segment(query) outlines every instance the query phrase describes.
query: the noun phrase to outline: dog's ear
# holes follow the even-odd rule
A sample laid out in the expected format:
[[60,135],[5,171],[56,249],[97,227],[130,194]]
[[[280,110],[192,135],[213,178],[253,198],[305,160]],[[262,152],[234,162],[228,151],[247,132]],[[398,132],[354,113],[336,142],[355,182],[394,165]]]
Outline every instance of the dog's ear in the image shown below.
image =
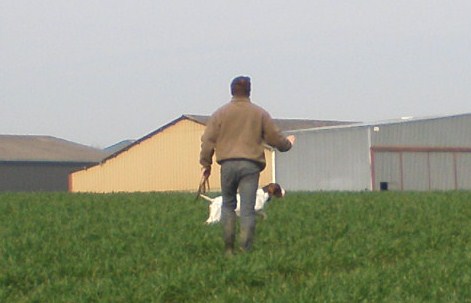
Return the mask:
[[275,197],[279,198],[283,196],[283,191],[280,185],[276,183],[270,183],[268,189],[268,191],[271,196],[275,196]]

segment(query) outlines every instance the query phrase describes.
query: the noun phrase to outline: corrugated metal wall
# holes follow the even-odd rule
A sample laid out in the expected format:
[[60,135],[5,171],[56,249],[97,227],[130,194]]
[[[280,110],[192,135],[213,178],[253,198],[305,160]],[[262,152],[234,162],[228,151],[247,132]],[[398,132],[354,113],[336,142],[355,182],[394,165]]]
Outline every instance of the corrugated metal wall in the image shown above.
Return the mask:
[[426,154],[422,153],[408,152],[403,154],[403,179],[404,177],[403,186],[403,190],[428,190],[428,184],[429,186],[428,178],[427,159]]
[[386,124],[377,126],[377,131],[372,132],[371,140],[372,146],[425,146],[454,147],[458,146],[465,147],[471,147],[471,114],[466,115],[461,115],[446,117],[413,121],[406,121],[399,123]]
[[299,131],[293,132],[298,138],[292,150],[286,153],[276,153],[276,180],[289,190],[361,190],[368,189],[379,190],[385,185],[388,190],[411,190],[415,191],[464,189],[471,190],[471,114],[406,121],[383,122],[376,125],[370,124]]
[[409,150],[385,151],[378,151],[374,152],[374,167],[375,183],[374,187],[376,190],[381,188],[381,183],[387,183],[388,190],[412,190],[416,191],[445,190],[471,189],[470,170],[471,172],[471,149],[467,152],[459,152],[452,148],[436,150],[433,148],[427,149]]
[[381,152],[374,155],[375,182],[374,187],[376,190],[380,189],[380,182],[387,182],[387,190],[401,190],[403,187],[402,179],[401,162],[400,154],[393,152]]
[[90,164],[91,163],[65,162],[37,162],[20,161],[16,162],[0,162],[0,191],[13,192],[48,192],[53,191],[64,192],[68,190],[68,177],[69,173]]
[[457,185],[457,189],[462,190],[467,189],[465,190],[470,190],[471,188],[471,153],[457,153],[456,156],[456,163]]
[[469,160],[471,148],[471,114],[454,116],[380,125],[372,128],[371,136],[374,164],[374,190],[380,189],[380,184],[386,182],[389,190],[412,190],[417,191],[440,190],[471,189],[468,171],[471,171],[471,164]]
[[292,132],[297,138],[296,142],[292,149],[285,153],[276,152],[276,180],[288,190],[314,191],[319,190],[348,190],[357,191],[371,188],[371,172],[369,164],[369,154],[368,129],[364,128],[339,128],[315,130],[308,130]]
[[[136,145],[99,165],[71,174],[70,179],[70,191],[77,192],[111,192],[166,191],[196,191],[201,175],[199,160],[200,147],[201,143],[200,139],[205,126],[187,119],[183,119],[159,132]],[[219,165],[214,163],[210,180],[211,190],[220,191],[220,180]],[[260,182],[263,185],[270,182],[272,178],[271,152],[267,151],[267,167],[262,174]]]

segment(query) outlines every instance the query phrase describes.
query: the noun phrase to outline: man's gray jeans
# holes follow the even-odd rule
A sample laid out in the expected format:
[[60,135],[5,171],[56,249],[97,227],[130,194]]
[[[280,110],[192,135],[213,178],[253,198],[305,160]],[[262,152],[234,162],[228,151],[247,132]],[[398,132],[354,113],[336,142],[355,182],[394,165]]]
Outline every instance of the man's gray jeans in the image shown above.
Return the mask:
[[245,160],[227,160],[222,163],[221,168],[221,182],[223,201],[221,217],[223,225],[224,240],[226,250],[233,250],[234,248],[236,229],[236,218],[235,209],[237,205],[236,195],[238,190],[240,195],[240,246],[243,250],[247,251],[251,250],[254,239],[255,229],[255,210],[254,210],[259,179],[261,169],[257,163]]

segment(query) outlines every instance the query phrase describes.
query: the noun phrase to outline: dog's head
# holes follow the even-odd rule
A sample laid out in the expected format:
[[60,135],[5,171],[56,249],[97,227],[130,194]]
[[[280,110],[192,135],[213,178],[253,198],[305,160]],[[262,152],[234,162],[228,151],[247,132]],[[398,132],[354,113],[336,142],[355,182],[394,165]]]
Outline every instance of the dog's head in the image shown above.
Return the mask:
[[285,194],[285,190],[277,183],[270,183],[264,187],[262,189],[268,193],[270,197],[274,197],[272,196],[279,198],[283,197]]

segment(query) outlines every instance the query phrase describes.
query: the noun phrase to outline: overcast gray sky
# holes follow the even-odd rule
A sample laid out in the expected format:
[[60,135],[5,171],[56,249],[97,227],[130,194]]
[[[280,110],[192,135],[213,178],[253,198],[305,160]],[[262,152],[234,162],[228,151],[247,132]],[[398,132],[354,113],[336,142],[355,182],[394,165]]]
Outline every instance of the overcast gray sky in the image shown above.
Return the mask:
[[209,114],[230,99],[229,83],[234,76],[249,75],[252,79],[252,100],[266,109],[276,118],[297,118],[339,120],[374,121],[407,116],[430,116],[471,112],[471,1],[399,0],[298,0],[283,1],[271,0],[234,1],[216,0],[194,1],[84,0],[0,0],[0,133],[49,135],[97,147],[106,147],[125,139],[137,139],[184,114]]

